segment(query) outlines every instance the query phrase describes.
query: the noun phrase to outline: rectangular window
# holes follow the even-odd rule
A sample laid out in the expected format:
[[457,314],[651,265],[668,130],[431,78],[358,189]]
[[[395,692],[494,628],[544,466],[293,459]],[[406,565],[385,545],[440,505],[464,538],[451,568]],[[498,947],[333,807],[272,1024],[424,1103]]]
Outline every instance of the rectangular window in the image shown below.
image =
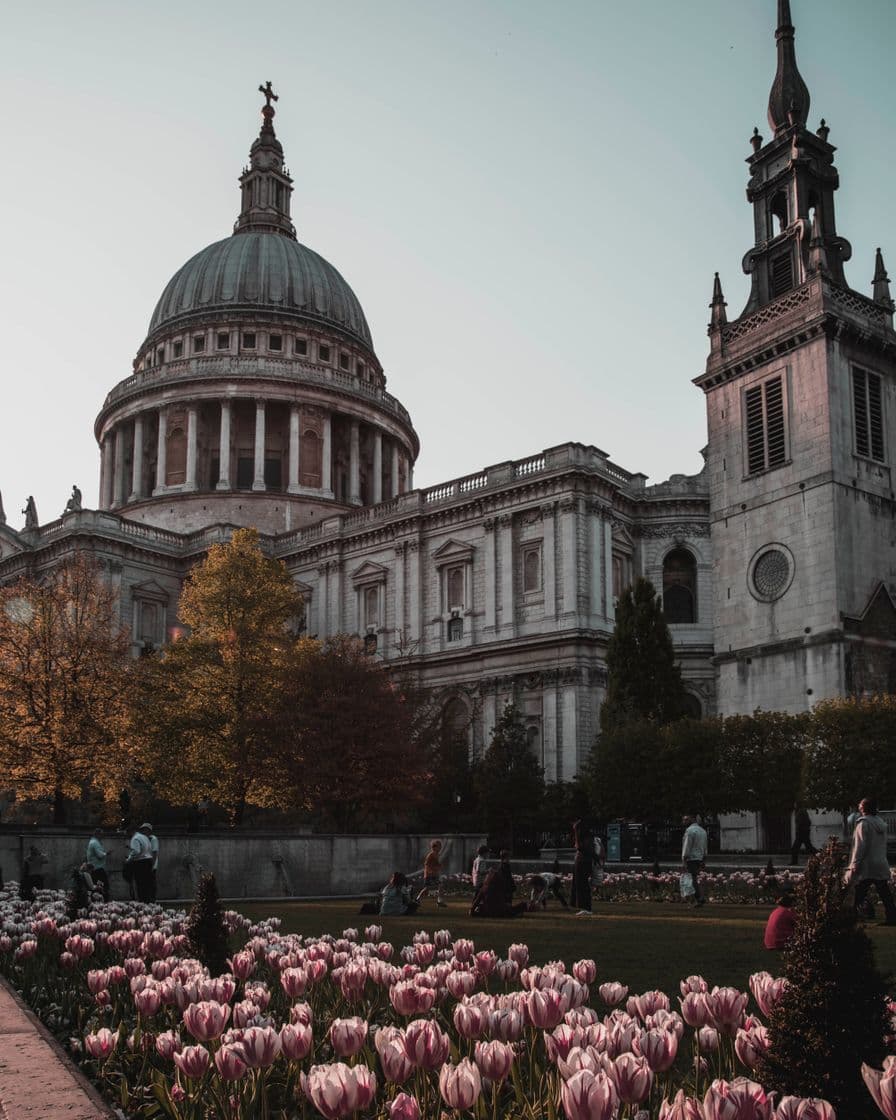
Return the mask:
[[447,642],[454,642],[463,639],[463,618],[450,618],[447,624]]
[[789,251],[774,258],[771,262],[770,288],[772,297],[776,297],[793,288],[793,273],[792,258]]
[[365,375],[365,367],[364,362],[358,361],[356,367],[357,374],[359,378],[363,378]]
[[308,344],[306,338],[295,338],[295,354],[298,356],[305,356],[308,352]]
[[198,335],[193,337],[193,353],[202,353],[205,349],[205,337],[201,335]]
[[242,338],[242,345],[244,349],[256,349],[256,332],[244,332]]
[[321,343],[318,347],[319,361],[328,363],[331,359],[330,346]]
[[271,334],[269,337],[269,350],[278,352],[282,351],[282,336],[279,334]]
[[448,609],[464,609],[464,570],[462,566],[447,569],[446,576],[446,593]]
[[535,592],[540,591],[542,586],[541,567],[541,545],[525,547],[522,554],[523,586],[523,592]]
[[264,473],[265,485],[268,490],[278,490],[282,489],[282,463],[280,458],[266,458],[264,465]]
[[347,371],[350,367],[350,359],[348,353],[340,353],[339,360],[340,368]]
[[172,350],[173,358],[176,359],[181,358],[183,354],[183,341],[177,340],[172,345]]
[[787,457],[783,385],[782,379],[779,375],[745,391],[744,400],[746,430],[747,474],[753,474],[782,465]]
[[216,346],[218,350],[225,350],[230,348],[230,332],[218,332],[216,338]]
[[880,376],[858,368],[853,368],[853,391],[855,446],[856,454],[882,462],[885,458],[884,447],[882,387]]
[[254,458],[246,456],[238,456],[237,461],[237,479],[236,483],[237,489],[244,490],[251,490],[254,478]]
[[165,354],[164,347],[159,347],[156,352],[156,360],[157,364],[162,364],[165,359]]

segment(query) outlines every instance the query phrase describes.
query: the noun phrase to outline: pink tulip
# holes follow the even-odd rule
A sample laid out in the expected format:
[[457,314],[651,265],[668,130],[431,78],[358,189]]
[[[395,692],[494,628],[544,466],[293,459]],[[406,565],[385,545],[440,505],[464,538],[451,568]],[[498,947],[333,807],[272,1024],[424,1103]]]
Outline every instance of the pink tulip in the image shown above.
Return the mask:
[[774,1120],[836,1120],[836,1112],[827,1100],[816,1098],[801,1098],[793,1096],[785,1096],[780,1101],[774,1113]]
[[[379,1056],[384,1076],[387,1082],[397,1085],[403,1084],[413,1073],[414,1067],[407,1055],[402,1038],[389,1041],[377,1046]],[[382,1032],[378,1032],[378,1037]]]
[[428,1070],[438,1069],[446,1060],[450,1050],[450,1042],[448,1036],[432,1020],[413,1020],[405,1030],[404,1045],[408,1059],[416,1067]]
[[304,1091],[315,1107],[327,1120],[334,1120],[368,1107],[376,1094],[376,1077],[368,1068],[362,1065],[351,1067],[343,1063],[333,1063],[328,1065],[312,1066],[308,1074],[302,1080]]
[[688,992],[680,1001],[682,1019],[691,1027],[698,1028],[706,1026],[712,1018],[711,1009],[708,1003],[706,994],[698,992]]
[[773,1008],[780,999],[787,986],[787,981],[784,977],[774,978],[765,970],[750,976],[749,985],[755,1000],[761,1011],[766,1017],[770,1016]]
[[861,1069],[862,1077],[878,1108],[888,1120],[896,1120],[896,1056],[890,1055],[884,1061],[882,1070],[878,1071],[863,1063]]
[[759,1084],[742,1077],[729,1082],[722,1080],[716,1080],[711,1083],[704,1097],[703,1105],[705,1120],[772,1120],[772,1101]]
[[596,1073],[583,1069],[571,1076],[561,1087],[561,1100],[567,1120],[612,1120],[616,1113],[619,1102],[615,1088],[610,1078],[603,1072]]
[[442,1066],[439,1075],[439,1087],[442,1098],[450,1108],[461,1110],[470,1109],[479,1097],[482,1090],[481,1075],[476,1065],[467,1058],[463,1058],[456,1066],[448,1062]]
[[490,950],[475,953],[475,963],[476,971],[480,976],[487,977],[494,972],[498,959],[495,953]]
[[454,1025],[462,1037],[469,1039],[479,1039],[485,1031],[488,1021],[488,1008],[475,1004],[462,1002],[455,1007],[453,1017]]
[[223,1032],[231,1014],[231,1006],[213,1001],[205,1001],[191,1004],[184,1009],[183,1016],[184,1025],[197,1041],[204,1042],[218,1038]]
[[310,1026],[313,1022],[313,1015],[312,1010],[309,1004],[305,1002],[300,1002],[293,1005],[290,1009],[290,1022],[294,1024],[301,1024]]
[[477,980],[476,974],[471,971],[453,970],[446,977],[446,986],[451,995],[458,999],[472,995],[476,988]]
[[583,1028],[571,1026],[564,1022],[551,1032],[545,1032],[543,1039],[547,1055],[549,1060],[556,1063],[559,1058],[566,1058],[573,1046],[585,1046],[585,1033]]
[[105,1061],[110,1056],[117,1046],[119,1037],[117,1032],[113,1032],[107,1028],[100,1028],[97,1032],[86,1035],[84,1041],[85,1050],[93,1057]]
[[680,982],[680,990],[683,997],[690,992],[708,992],[708,986],[705,980],[699,975],[693,975]]
[[200,1000],[213,1001],[223,1004],[228,1004],[232,999],[236,989],[236,982],[228,975],[202,979],[199,984]]
[[513,961],[522,969],[527,966],[529,958],[529,949],[527,945],[519,943],[511,945],[508,950],[508,959]]
[[616,1006],[624,1000],[628,993],[628,988],[618,982],[609,982],[601,984],[598,990],[601,998],[604,1003],[611,1007]]
[[387,1106],[389,1120],[420,1120],[421,1116],[419,1104],[416,1099],[403,1092],[397,1095]]
[[244,1000],[235,1004],[232,1011],[234,1027],[241,1029],[252,1025],[262,1012],[260,1007],[248,1000]]
[[276,1059],[281,1049],[280,1035],[277,1030],[270,1026],[264,1027],[254,1026],[246,1029],[237,1045],[240,1055],[247,1066],[254,1069],[270,1067]]
[[707,998],[714,1024],[718,1029],[727,1034],[734,1035],[743,1022],[744,1011],[748,1001],[748,995],[733,988],[724,988],[714,988]]
[[703,1111],[699,1101],[694,1098],[686,1096],[684,1090],[679,1090],[673,1101],[664,1100],[660,1105],[659,1120],[704,1120]]
[[137,958],[129,958],[124,961],[124,970],[127,976],[130,978],[145,974],[146,970],[145,962],[141,959]]
[[244,1076],[248,1068],[242,1057],[240,1050],[235,1045],[222,1045],[215,1054],[214,1061],[220,1077],[224,1081],[236,1081]]
[[311,1025],[301,1024],[285,1024],[280,1031],[280,1041],[282,1054],[290,1061],[298,1061],[304,1059],[310,1052],[313,1041],[313,1034]]
[[416,963],[422,967],[429,965],[433,961],[435,954],[435,946],[431,943],[418,943],[414,948],[414,955]]
[[667,1071],[674,1063],[677,1055],[679,1039],[675,1031],[660,1029],[652,1029],[638,1036],[633,1046],[646,1060],[650,1068],[654,1073]]
[[596,965],[594,961],[590,959],[583,959],[574,963],[572,969],[573,976],[581,983],[590,985],[595,980],[597,973]]
[[562,1022],[565,1013],[568,1008],[564,1004],[564,999],[561,993],[553,989],[538,990],[529,991],[526,1004],[528,1014],[533,1026],[542,1029],[552,1030]]
[[640,1058],[631,1053],[623,1053],[614,1061],[614,1076],[619,1097],[624,1103],[633,1104],[643,1101],[649,1095],[652,1082],[653,1075],[647,1062],[644,1058]]
[[475,1046],[475,1061],[483,1077],[494,1083],[499,1083],[506,1079],[510,1072],[515,1057],[513,1048],[507,1044],[497,1040],[493,1040],[489,1042],[477,1042]]
[[430,1010],[435,1002],[436,994],[434,990],[421,987],[410,980],[406,980],[393,985],[389,991],[390,1001],[398,1014],[405,1016],[418,1015]]
[[502,983],[507,984],[514,982],[518,978],[520,970],[519,966],[516,961],[510,960],[499,960],[495,969],[495,974]]
[[210,1060],[209,1052],[202,1045],[186,1046],[182,1051],[176,1051],[171,1055],[175,1064],[185,1076],[195,1079],[201,1078],[208,1069]]
[[738,1030],[735,1041],[735,1051],[738,1058],[744,1066],[751,1070],[755,1068],[760,1058],[770,1047],[770,1040],[766,1028],[760,1024],[748,1030],[743,1029]]
[[594,1073],[603,1072],[612,1077],[612,1063],[605,1054],[601,1054],[594,1048],[590,1046],[583,1047],[573,1046],[565,1058],[558,1055],[557,1062],[557,1068],[563,1081],[569,1080],[576,1073],[584,1070]]
[[463,962],[471,960],[475,951],[475,945],[470,939],[458,939],[453,944],[452,949],[454,956],[458,961]]
[[308,985],[308,976],[304,969],[296,968],[287,968],[280,974],[280,983],[287,996],[291,999],[296,999],[302,997],[306,992]]
[[511,1008],[500,1008],[489,1013],[487,1033],[492,1038],[507,1042],[516,1041],[521,1037],[524,1025],[522,1016],[520,1012]]
[[158,1054],[166,1060],[172,1060],[174,1053],[179,1052],[182,1048],[183,1044],[179,1036],[176,1032],[169,1030],[158,1035],[155,1040],[155,1048]]
[[720,1042],[719,1033],[714,1027],[707,1026],[700,1028],[697,1032],[697,1038],[699,1049],[704,1052],[714,1053],[718,1050]]
[[[76,967],[77,961],[74,955],[68,952],[61,952],[59,959],[60,967],[64,969],[70,969]],[[0,936],[0,952],[8,952],[12,946],[12,941],[9,937]],[[10,942],[8,946],[4,947],[6,941]]]
[[332,1021],[329,1031],[329,1038],[335,1054],[340,1057],[349,1057],[358,1053],[363,1047],[366,1041],[369,1027],[366,1021],[358,1016],[344,1019],[337,1018]]
[[109,974],[108,970],[89,970],[86,979],[88,990],[94,995],[108,988],[109,982]]
[[139,1014],[151,1017],[157,1013],[161,1004],[161,997],[159,991],[154,988],[147,988],[134,994],[134,1004]]
[[256,966],[256,959],[252,953],[243,950],[234,954],[234,957],[228,961],[232,972],[237,980],[245,981],[254,973]]

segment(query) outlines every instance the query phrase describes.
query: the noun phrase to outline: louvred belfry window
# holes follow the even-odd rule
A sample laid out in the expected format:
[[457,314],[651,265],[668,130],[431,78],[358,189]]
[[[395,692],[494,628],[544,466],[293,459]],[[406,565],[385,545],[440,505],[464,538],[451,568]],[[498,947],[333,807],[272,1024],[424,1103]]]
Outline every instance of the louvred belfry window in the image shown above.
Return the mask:
[[882,389],[881,378],[877,375],[858,368],[853,368],[853,388],[855,443],[856,454],[882,462],[885,458],[884,449]]
[[744,395],[746,428],[747,474],[754,474],[783,464],[787,458],[786,433],[783,382],[779,375],[747,390]]

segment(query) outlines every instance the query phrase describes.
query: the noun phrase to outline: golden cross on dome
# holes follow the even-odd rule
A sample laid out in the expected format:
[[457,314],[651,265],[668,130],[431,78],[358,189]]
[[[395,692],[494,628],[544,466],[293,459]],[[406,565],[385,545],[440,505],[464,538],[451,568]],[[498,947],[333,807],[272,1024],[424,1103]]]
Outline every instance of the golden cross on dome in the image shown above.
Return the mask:
[[273,92],[271,80],[268,80],[265,86],[259,85],[258,90],[266,97],[266,107],[270,107],[272,100],[276,101],[280,98]]

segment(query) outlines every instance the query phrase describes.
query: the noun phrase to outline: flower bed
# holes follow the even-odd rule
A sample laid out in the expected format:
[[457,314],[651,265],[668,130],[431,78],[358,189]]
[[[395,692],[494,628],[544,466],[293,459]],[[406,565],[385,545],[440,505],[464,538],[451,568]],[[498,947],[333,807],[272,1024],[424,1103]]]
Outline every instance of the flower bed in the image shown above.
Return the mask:
[[[340,938],[281,935],[277,918],[253,925],[233,911],[225,915],[236,948],[227,974],[213,977],[189,954],[183,913],[135,904],[101,904],[69,921],[63,894],[43,890],[34,904],[22,902],[10,888],[0,894],[0,968],[129,1120],[234,1120],[357,1116],[393,1120],[464,1115],[521,1120],[608,1120],[612,1117],[671,1120],[831,1120],[834,1111],[824,1102],[788,1097],[776,1102],[748,1075],[768,1042],[765,1020],[786,983],[763,972],[750,977],[750,992],[709,987],[698,975],[686,978],[673,998],[659,990],[632,994],[620,983],[598,977],[594,961],[533,965],[525,944],[510,945],[504,958],[444,931],[417,934],[401,949],[383,941],[380,926],[345,930]],[[883,1114],[896,1119],[896,1057],[881,1071],[866,1070],[866,1081]]]

